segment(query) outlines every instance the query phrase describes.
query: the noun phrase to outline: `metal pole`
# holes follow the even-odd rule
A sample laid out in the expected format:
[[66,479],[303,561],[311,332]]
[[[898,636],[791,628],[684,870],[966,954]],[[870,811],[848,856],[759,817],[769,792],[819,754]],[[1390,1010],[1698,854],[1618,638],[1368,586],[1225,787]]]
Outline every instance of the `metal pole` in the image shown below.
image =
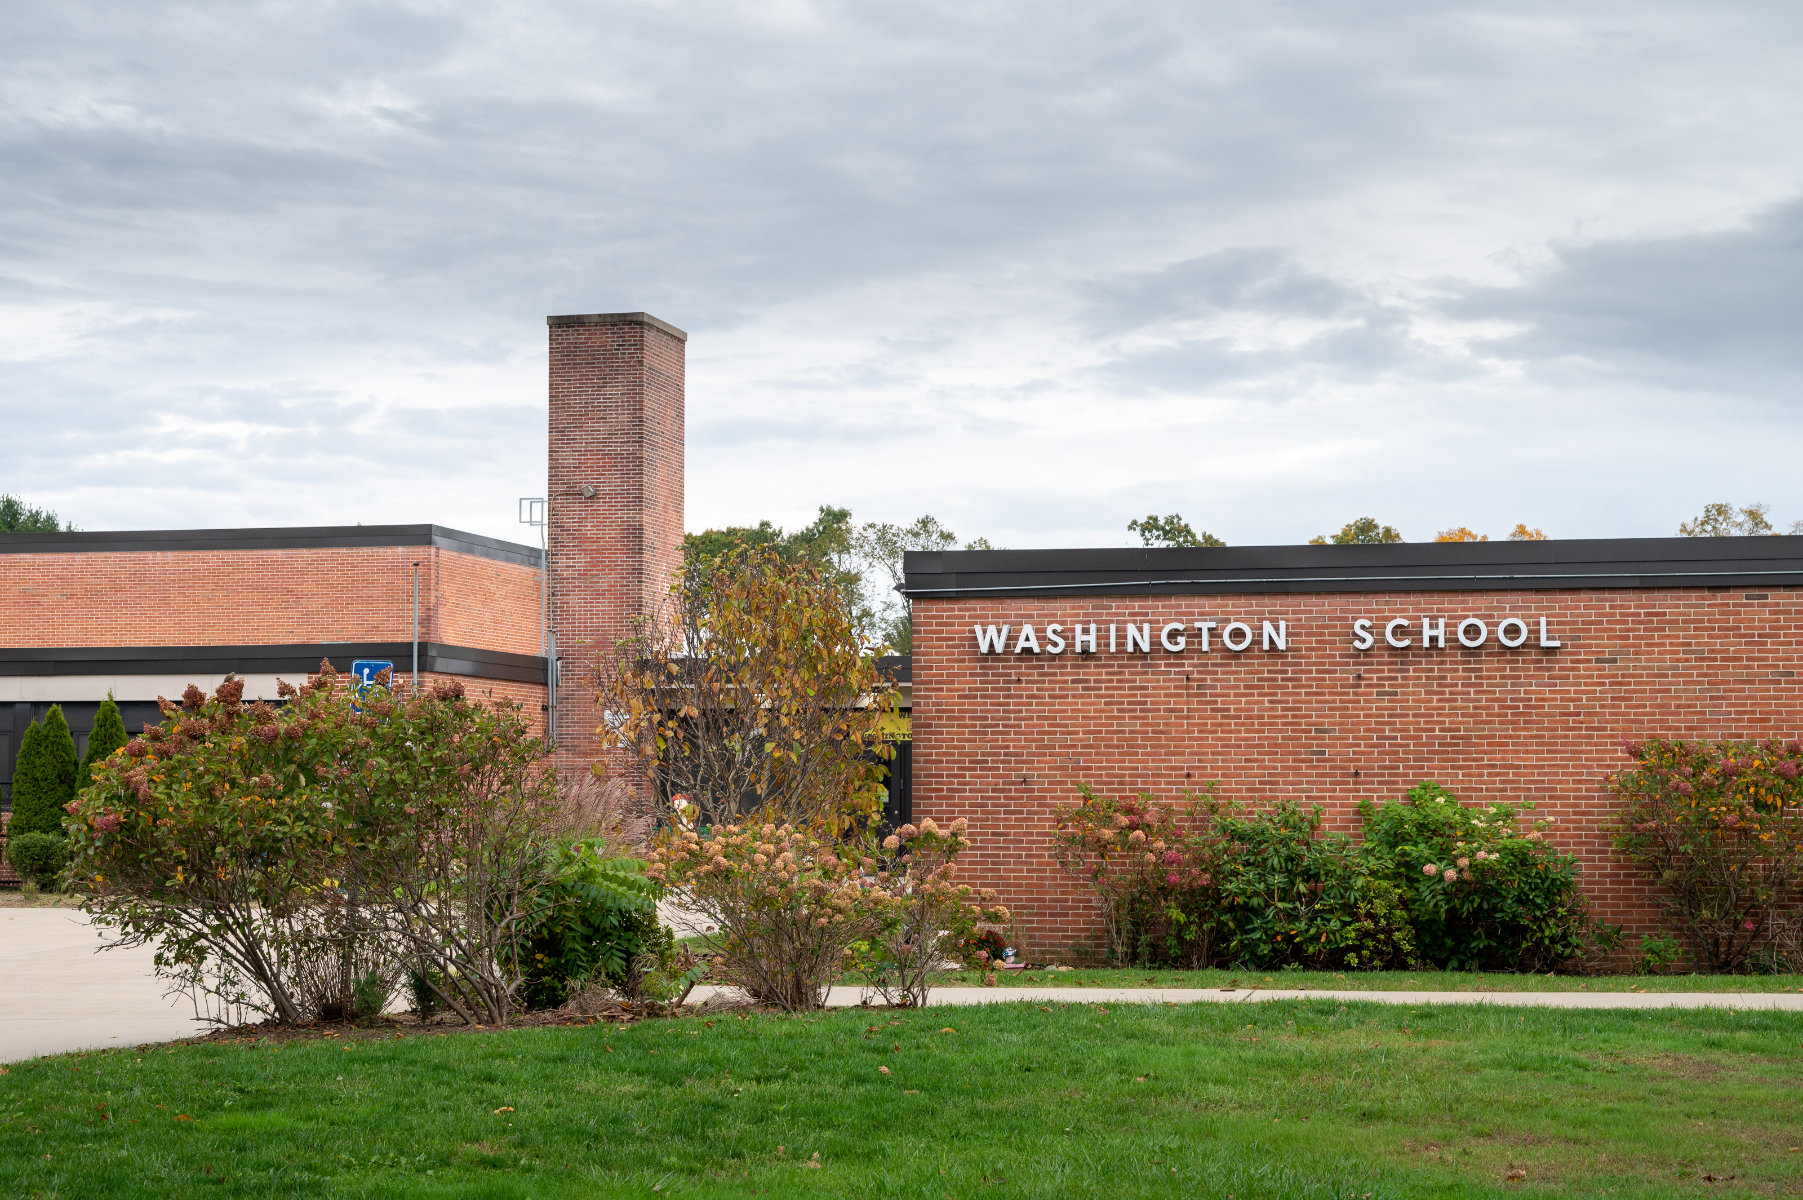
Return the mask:
[[540,525],[541,543],[541,642],[546,657],[547,707],[547,745],[555,750],[557,733],[557,696],[558,684],[555,657],[555,646],[549,623],[549,578],[550,568],[548,550],[549,500],[547,496]]
[[420,563],[416,561],[412,564],[413,572],[412,633],[412,694],[416,697],[419,693],[419,573]]

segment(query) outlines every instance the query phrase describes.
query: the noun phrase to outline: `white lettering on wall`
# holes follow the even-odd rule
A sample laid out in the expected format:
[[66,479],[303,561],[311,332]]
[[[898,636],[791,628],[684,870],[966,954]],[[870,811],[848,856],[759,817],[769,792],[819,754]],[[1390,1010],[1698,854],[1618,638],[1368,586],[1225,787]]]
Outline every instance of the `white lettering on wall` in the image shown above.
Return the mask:
[[1126,649],[1128,653],[1140,652],[1145,653],[1150,653],[1150,623],[1137,625],[1129,623],[1126,627]]
[[[1248,648],[1252,640],[1253,632],[1249,625],[1243,622],[1235,621],[1226,625],[1222,631],[1221,642],[1229,650],[1235,652],[1243,652]],[[1235,631],[1240,634],[1236,644]]]
[[1025,652],[1029,649],[1036,654],[1040,652],[1040,646],[1032,624],[1023,624],[1014,651],[1017,654]]
[[[1186,648],[1186,638],[1183,632],[1185,627],[1182,622],[1172,622],[1165,625],[1160,632],[1160,645],[1167,651],[1175,653],[1181,653]],[[1176,631],[1173,639],[1173,631]]]
[[1010,625],[999,626],[973,626],[977,639],[979,653],[1001,653],[1005,651],[1009,635]]
[[1269,621],[1262,621],[1263,650],[1287,650],[1287,621],[1279,621],[1275,626]]
[[1080,623],[1073,626],[1073,653],[1082,653],[1086,652],[1094,654],[1097,649],[1097,636],[1098,628],[1096,623],[1091,623],[1086,632]]
[[1193,623],[1198,632],[1200,649],[1204,652],[1210,652],[1210,631],[1216,628],[1217,622],[1210,620],[1198,620]]
[[[1492,627],[1481,617],[1458,618],[1456,627],[1458,644],[1469,649],[1477,649],[1487,644]],[[1515,649],[1525,645],[1529,635],[1528,619],[1508,617],[1495,622],[1494,629],[1498,643],[1504,648]],[[1423,617],[1419,618],[1421,630],[1421,649],[1445,649],[1448,618]],[[1376,642],[1373,632],[1374,618],[1358,618],[1351,623],[1352,649],[1363,652],[1372,649]],[[1398,617],[1383,622],[1384,642],[1395,649],[1407,649],[1413,644],[1410,638],[1397,633],[1413,625],[1411,619]],[[1559,649],[1562,644],[1550,634],[1548,617],[1539,616],[1540,648]]]
[[1046,652],[1054,655],[1061,654],[1065,648],[1065,640],[1062,636],[1063,628],[1062,624],[1049,624],[1046,628],[1046,635],[1047,641]]

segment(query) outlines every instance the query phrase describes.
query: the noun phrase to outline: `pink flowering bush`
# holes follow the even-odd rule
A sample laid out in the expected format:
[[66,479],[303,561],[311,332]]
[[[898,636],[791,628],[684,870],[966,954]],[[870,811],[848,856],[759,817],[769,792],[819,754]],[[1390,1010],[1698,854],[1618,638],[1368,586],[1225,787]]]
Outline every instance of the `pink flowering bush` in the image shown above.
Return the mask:
[[1360,870],[1348,838],[1322,833],[1320,814],[1286,801],[1261,811],[1248,811],[1207,791],[1167,805],[1144,793],[1134,797],[1106,798],[1083,786],[1079,803],[1061,811],[1053,852],[1063,871],[1081,881],[1094,895],[1113,960],[1148,965],[1282,967],[1372,967],[1408,964],[1414,956],[1409,930],[1394,888],[1373,880]]
[[994,927],[1009,922],[1010,913],[992,889],[974,889],[956,881],[956,858],[970,845],[965,818],[958,818],[943,830],[929,817],[918,825],[904,824],[881,843],[888,862],[876,874],[877,887],[870,896],[875,928],[864,967],[871,986],[887,1004],[914,1008],[926,1004],[932,971],[956,948],[976,940],[984,926]]
[[1614,847],[1628,862],[1661,887],[1660,905],[1704,970],[1730,972],[1752,968],[1799,969],[1803,963],[1783,961],[1797,954],[1796,924],[1803,899],[1803,743],[1648,739],[1623,745],[1634,765],[1610,776],[1605,786],[1621,800],[1615,824]]
[[713,922],[712,950],[718,955],[721,981],[744,988],[755,999],[793,1012],[821,1008],[834,976],[843,968],[852,945],[875,934],[878,881],[856,845],[823,838],[791,824],[753,823],[711,826],[705,838],[690,829],[674,830],[651,853],[648,876],[680,892],[688,904]]

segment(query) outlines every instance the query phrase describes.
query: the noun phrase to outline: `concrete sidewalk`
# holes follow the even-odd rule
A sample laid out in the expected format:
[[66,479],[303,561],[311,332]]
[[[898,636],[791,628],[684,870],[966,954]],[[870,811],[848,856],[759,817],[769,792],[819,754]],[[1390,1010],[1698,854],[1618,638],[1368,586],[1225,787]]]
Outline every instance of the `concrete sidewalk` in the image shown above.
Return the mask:
[[185,1000],[167,998],[152,969],[153,952],[147,947],[96,952],[103,940],[80,910],[48,908],[0,908],[0,1062],[67,1051],[173,1040],[206,1032]]
[[[1256,1003],[1265,1001],[1306,999],[1405,1005],[1443,1005],[1452,1004],[1581,1009],[1672,1009],[1720,1008],[1741,1011],[1768,1010],[1803,1012],[1803,993],[1705,992],[1638,993],[1418,991],[1133,988],[1001,987],[935,987],[929,994],[928,1006],[963,1006],[1012,1002],[1114,1004]],[[856,1007],[868,999],[878,1001],[867,989],[841,986],[832,988],[827,1007]],[[689,1000],[695,1004],[726,989],[697,987]]]

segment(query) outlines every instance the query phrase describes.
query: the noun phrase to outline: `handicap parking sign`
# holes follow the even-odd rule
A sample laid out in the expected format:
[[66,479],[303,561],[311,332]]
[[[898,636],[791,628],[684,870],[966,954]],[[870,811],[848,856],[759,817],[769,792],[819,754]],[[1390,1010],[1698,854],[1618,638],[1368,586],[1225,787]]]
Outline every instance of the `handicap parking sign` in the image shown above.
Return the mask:
[[354,660],[351,666],[351,672],[356,681],[356,686],[360,689],[371,686],[382,671],[389,671],[391,682],[393,677],[394,662],[386,660]]

